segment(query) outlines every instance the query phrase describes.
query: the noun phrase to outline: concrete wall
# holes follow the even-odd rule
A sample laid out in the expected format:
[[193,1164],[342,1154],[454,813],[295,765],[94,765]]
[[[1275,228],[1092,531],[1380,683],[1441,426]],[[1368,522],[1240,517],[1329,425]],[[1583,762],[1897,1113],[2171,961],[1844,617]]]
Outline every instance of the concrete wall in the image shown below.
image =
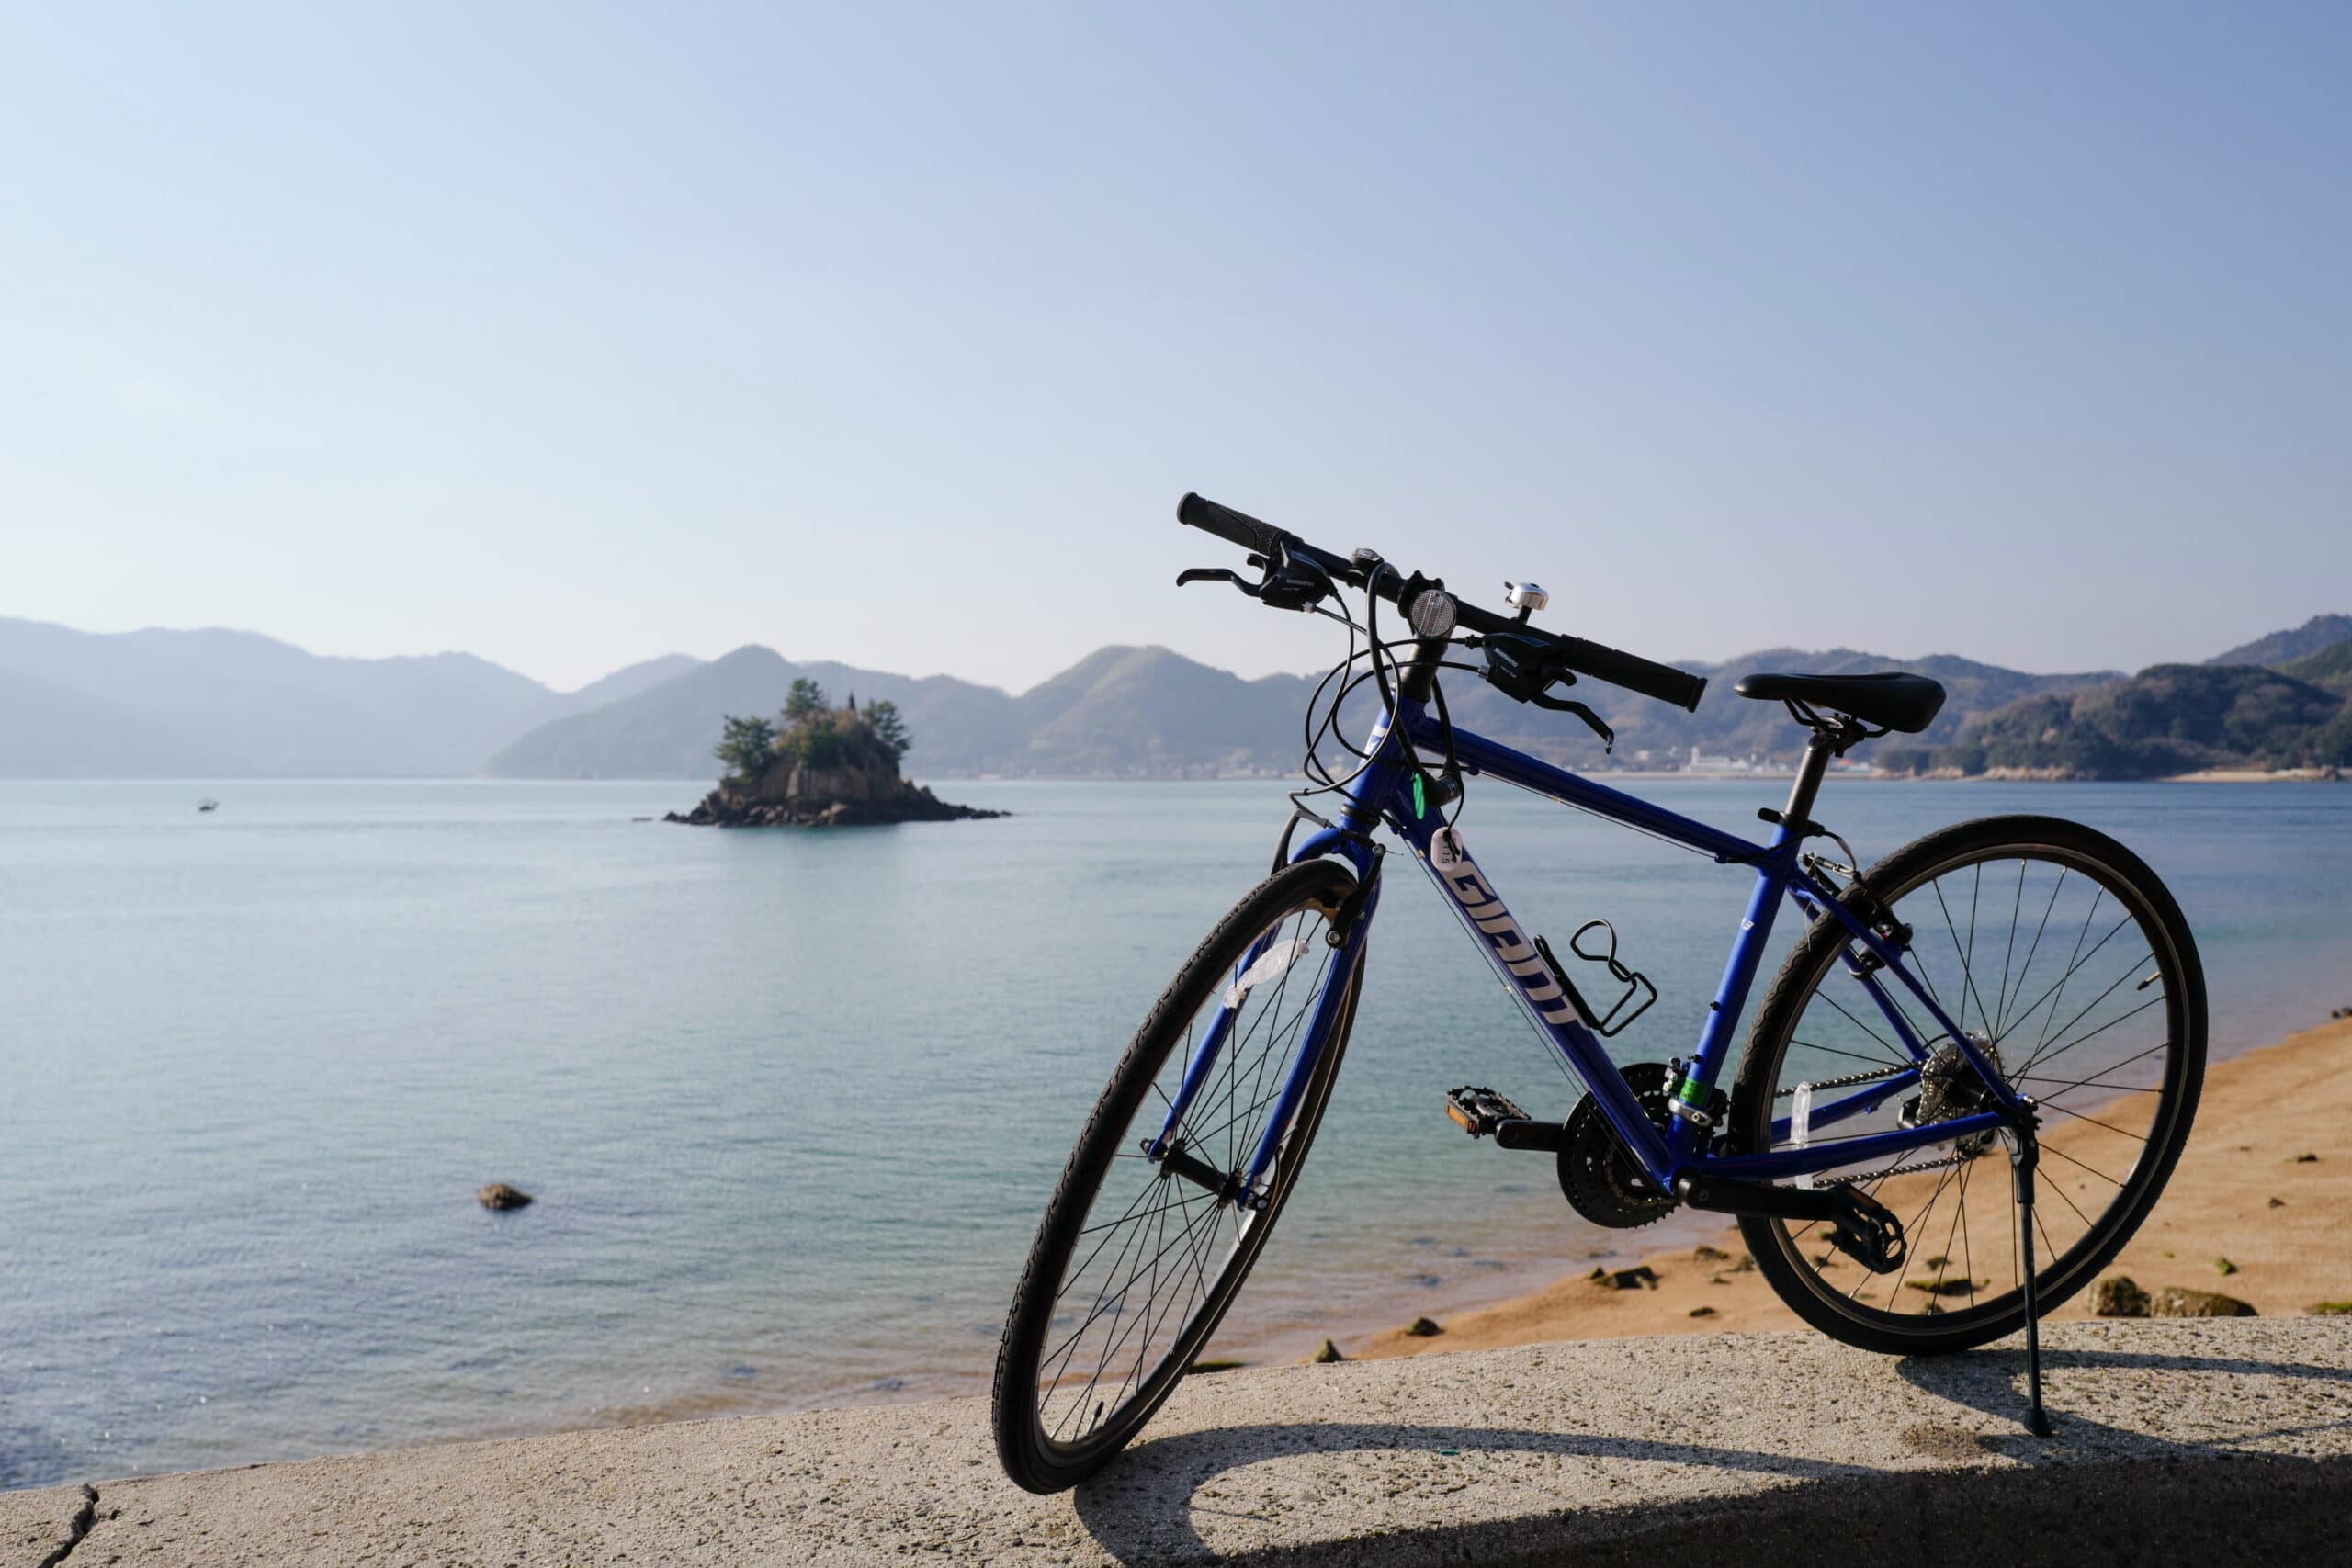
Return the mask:
[[1870,1357],[1806,1334],[1627,1339],[1384,1361],[1231,1372],[1192,1380],[1125,1459],[1095,1483],[1056,1499],[1023,1495],[999,1475],[978,1400],[617,1429],[0,1495],[0,1562],[208,1565],[353,1562],[482,1564],[1001,1563],[1584,1563],[1759,1564],[2352,1561],[2352,1326],[2332,1319],[2065,1323],[2047,1331],[2052,1439],[2034,1440],[2019,1428],[2021,1356],[2011,1348],[1929,1361]]

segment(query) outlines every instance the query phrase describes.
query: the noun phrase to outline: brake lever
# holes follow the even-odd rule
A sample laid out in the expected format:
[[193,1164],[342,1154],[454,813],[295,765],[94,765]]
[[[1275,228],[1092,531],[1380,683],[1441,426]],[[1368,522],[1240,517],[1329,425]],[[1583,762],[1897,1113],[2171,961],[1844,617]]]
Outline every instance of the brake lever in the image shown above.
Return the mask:
[[1540,692],[1527,700],[1534,705],[1550,710],[1568,713],[1583,721],[1603,740],[1605,753],[1613,754],[1614,730],[1588,705],[1579,701],[1551,696],[1546,693]]
[[1254,587],[1234,570],[1225,568],[1196,568],[1182,570],[1176,580],[1176,585],[1181,587],[1198,581],[1227,581],[1243,592],[1254,594]]
[[1252,553],[1248,562],[1261,569],[1263,575],[1254,583],[1228,568],[1188,568],[1176,578],[1179,587],[1197,581],[1224,581],[1271,607],[1301,611],[1310,609],[1333,591],[1330,581],[1321,571],[1294,564],[1285,550],[1278,560]]

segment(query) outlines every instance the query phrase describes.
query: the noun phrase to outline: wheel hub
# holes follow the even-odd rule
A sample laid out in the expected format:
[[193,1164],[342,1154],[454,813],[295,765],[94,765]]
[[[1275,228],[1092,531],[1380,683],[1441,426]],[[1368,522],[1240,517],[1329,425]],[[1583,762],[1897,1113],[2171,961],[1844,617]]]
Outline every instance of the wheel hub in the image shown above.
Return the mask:
[[[1903,1102],[1902,1125],[1914,1128],[1968,1116],[1994,1107],[1993,1096],[1957,1043],[1949,1041],[1935,1050],[1920,1069],[1920,1093]],[[1990,1149],[1997,1136],[1996,1132],[1990,1129],[1954,1140],[1955,1153],[1973,1158]],[[1997,1074],[2006,1072],[1996,1042],[1984,1034],[1972,1032],[1969,1040]]]

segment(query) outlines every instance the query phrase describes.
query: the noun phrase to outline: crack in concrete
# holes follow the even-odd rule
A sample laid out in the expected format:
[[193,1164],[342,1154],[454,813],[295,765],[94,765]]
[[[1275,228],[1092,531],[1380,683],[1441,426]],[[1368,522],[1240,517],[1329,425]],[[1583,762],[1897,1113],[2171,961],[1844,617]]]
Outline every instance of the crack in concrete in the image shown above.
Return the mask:
[[55,1568],[72,1555],[93,1530],[97,1520],[98,1494],[95,1486],[85,1484],[82,1487],[83,1504],[68,1520],[68,1538],[37,1564],[35,1568]]

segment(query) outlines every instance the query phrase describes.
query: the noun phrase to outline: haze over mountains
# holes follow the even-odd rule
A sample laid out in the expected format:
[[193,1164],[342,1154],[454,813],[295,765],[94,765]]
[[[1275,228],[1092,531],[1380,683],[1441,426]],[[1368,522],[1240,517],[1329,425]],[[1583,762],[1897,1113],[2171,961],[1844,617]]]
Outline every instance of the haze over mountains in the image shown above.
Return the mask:
[[[678,654],[643,662],[566,694],[463,652],[375,660],[322,657],[250,632],[214,630],[95,634],[0,617],[0,777],[494,776],[525,778],[715,777],[711,750],[723,715],[775,714],[795,678],[816,679],[833,698],[895,702],[914,738],[910,773],[1154,777],[1295,772],[1303,747],[1301,721],[1318,677],[1278,675],[1249,681],[1160,648],[1105,648],[1020,695],[945,676],[916,678],[823,661],[795,661],[754,645],[707,662]],[[1712,682],[1696,715],[1589,682],[1575,689],[1618,730],[1615,764],[1674,763],[1690,753],[1792,756],[1801,736],[1778,705],[1739,699],[1730,689],[1742,673],[1772,667],[1839,672],[1908,668],[1943,681],[1951,695],[1932,731],[1907,743],[1915,763],[1967,756],[1962,734],[1996,736],[2012,751],[2045,744],[2079,712],[2107,730],[2145,723],[2166,703],[2243,707],[2146,756],[2193,760],[2251,732],[2249,712],[2269,726],[2326,724],[2352,673],[2352,618],[2335,615],[2231,650],[2213,664],[2284,664],[2288,672],[2169,681],[2152,698],[2134,685],[2177,665],[2128,679],[2114,671],[2034,675],[1946,654],[1904,660],[1855,650],[1765,650],[1717,664],[1688,663]],[[1543,755],[1589,767],[1611,760],[1575,719],[1513,704],[1465,671],[1448,675],[1445,689],[1457,721]]]
[[564,714],[625,697],[690,668],[695,661],[674,655],[629,667],[571,694],[561,693],[464,652],[373,660],[322,657],[254,633],[220,629],[94,634],[28,620],[0,617],[0,777],[468,776],[480,773],[489,753],[524,731]]

